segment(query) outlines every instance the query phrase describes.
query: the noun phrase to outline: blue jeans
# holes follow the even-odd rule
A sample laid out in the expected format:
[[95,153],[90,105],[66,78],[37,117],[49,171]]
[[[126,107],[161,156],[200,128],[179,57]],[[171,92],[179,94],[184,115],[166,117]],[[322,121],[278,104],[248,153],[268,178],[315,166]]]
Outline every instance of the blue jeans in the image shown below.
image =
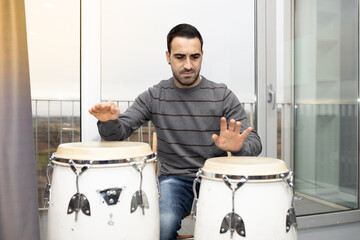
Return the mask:
[[190,213],[194,196],[193,191],[193,184],[194,178],[190,177],[179,176],[173,175],[161,175],[159,179],[161,194],[161,198],[159,202],[160,214],[160,240],[175,240],[178,236],[177,232],[181,227],[181,221]]

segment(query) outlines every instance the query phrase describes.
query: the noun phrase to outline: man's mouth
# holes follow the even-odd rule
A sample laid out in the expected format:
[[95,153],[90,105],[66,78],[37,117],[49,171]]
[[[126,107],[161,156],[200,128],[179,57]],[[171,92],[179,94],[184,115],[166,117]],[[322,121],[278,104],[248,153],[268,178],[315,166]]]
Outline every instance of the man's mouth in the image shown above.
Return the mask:
[[193,71],[186,71],[181,74],[184,76],[192,76],[193,75]]

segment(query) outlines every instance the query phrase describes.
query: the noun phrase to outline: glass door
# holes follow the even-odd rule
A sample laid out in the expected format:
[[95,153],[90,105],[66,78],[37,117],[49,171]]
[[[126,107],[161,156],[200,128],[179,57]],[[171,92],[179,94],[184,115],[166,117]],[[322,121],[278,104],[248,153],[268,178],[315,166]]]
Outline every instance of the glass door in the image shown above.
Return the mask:
[[358,58],[359,27],[358,0],[319,0],[315,1],[303,0],[295,0],[294,36],[294,133],[294,155],[295,185],[297,194],[296,209],[298,215],[332,212],[358,208],[358,101],[359,97]]

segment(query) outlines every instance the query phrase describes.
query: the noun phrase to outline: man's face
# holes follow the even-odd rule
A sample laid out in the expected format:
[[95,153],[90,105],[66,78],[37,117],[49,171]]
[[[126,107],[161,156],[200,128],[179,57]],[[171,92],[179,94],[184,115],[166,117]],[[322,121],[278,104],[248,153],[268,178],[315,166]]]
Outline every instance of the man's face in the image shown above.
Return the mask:
[[200,81],[199,75],[201,67],[203,51],[201,49],[201,43],[198,38],[194,38],[190,39],[181,37],[175,37],[171,43],[171,52],[166,51],[167,60],[170,65],[172,70],[175,83],[178,87],[189,88],[197,85]]

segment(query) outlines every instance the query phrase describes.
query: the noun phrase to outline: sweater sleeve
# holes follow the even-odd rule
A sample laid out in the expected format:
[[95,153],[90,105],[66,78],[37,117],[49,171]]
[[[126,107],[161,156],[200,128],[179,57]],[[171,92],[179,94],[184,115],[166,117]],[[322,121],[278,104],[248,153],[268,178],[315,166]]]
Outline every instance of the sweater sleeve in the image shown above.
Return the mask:
[[[250,127],[245,110],[243,106],[233,92],[226,88],[224,99],[224,108],[223,116],[229,121],[233,119],[241,122],[241,133],[249,127]],[[260,138],[254,129],[246,138],[243,144],[243,146],[240,150],[236,152],[232,152],[232,155],[239,156],[258,156],[262,150],[262,146]]]
[[127,138],[135,131],[145,123],[151,119],[151,113],[150,108],[151,96],[149,93],[150,89],[144,92],[137,97],[134,102],[124,113],[120,114],[119,119],[105,122],[98,121],[97,125],[99,133],[104,140],[111,141],[121,141]]

